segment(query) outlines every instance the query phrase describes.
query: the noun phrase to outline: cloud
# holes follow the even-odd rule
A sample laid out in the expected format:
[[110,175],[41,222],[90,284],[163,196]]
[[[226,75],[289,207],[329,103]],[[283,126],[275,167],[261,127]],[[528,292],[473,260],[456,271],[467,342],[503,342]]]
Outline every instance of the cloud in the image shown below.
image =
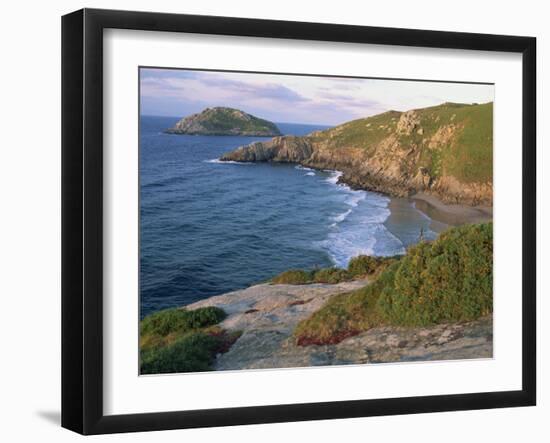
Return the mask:
[[260,97],[266,99],[279,100],[289,102],[303,102],[308,100],[295,91],[281,84],[272,83],[258,84],[253,84],[242,81],[228,79],[209,77],[205,77],[198,80],[204,84],[216,88],[222,88],[225,90],[231,90],[233,94],[238,95],[243,99],[254,99]]
[[276,122],[312,123],[333,125],[383,112],[392,109],[403,111],[415,108],[436,105],[446,101],[467,102],[485,102],[493,99],[493,86],[482,85],[350,78],[245,73],[147,68],[142,68],[140,72],[142,114],[180,116],[200,111],[206,107],[219,106],[233,107]]
[[152,78],[152,79],[165,78],[194,78],[198,75],[196,71],[174,69],[156,68],[140,68],[140,75],[142,80]]

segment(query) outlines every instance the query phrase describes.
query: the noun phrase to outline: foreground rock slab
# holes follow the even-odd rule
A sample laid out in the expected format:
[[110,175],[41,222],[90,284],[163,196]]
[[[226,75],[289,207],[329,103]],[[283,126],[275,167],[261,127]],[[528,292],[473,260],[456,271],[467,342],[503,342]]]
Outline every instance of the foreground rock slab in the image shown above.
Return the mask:
[[368,284],[367,280],[330,284],[291,285],[274,285],[264,284],[214,297],[189,305],[188,309],[210,306],[221,307],[229,316],[219,325],[228,331],[243,331],[241,335],[228,352],[218,356],[214,365],[215,370],[230,370],[296,367],[435,360],[491,358],[493,352],[492,317],[486,317],[472,322],[456,324],[445,324],[421,328],[385,327],[375,328],[334,345],[295,346],[292,333],[298,323],[322,307],[331,296],[352,291]]

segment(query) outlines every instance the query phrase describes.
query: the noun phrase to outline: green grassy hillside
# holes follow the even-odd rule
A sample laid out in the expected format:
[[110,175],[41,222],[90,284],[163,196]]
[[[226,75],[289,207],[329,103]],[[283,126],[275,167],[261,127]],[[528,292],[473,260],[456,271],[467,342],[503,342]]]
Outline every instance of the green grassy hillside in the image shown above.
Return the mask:
[[404,113],[392,111],[366,118],[355,120],[333,128],[313,134],[311,140],[326,145],[329,149],[348,148],[358,148],[364,150],[370,155],[374,155],[381,147],[381,143],[389,137],[395,137],[397,143],[404,151],[414,147],[421,151],[419,161],[413,167],[425,167],[432,177],[453,176],[462,182],[486,182],[492,180],[493,122],[493,103],[467,105],[467,104],[445,103],[441,105],[412,111],[418,119],[410,133],[398,130],[399,120]]

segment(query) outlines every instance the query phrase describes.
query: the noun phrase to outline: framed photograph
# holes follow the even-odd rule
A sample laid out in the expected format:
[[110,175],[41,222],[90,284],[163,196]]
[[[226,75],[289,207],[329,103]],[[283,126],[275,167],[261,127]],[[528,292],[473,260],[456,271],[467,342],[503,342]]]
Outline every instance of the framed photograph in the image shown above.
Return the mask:
[[536,322],[535,38],[233,18],[84,9],[62,17],[62,426],[83,434],[93,434],[536,405]]

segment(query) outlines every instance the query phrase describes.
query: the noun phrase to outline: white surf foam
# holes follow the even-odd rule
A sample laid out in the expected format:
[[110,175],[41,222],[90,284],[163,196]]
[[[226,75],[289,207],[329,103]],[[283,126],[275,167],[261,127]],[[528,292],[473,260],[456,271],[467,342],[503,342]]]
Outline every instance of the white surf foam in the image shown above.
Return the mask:
[[350,209],[346,211],[332,218],[337,223],[344,221],[351,213],[352,211],[352,209]]
[[347,267],[350,259],[358,255],[384,256],[404,253],[405,249],[402,242],[387,229],[384,224],[391,213],[388,207],[390,199],[382,194],[359,190],[353,190],[348,186],[337,181],[344,174],[340,171],[325,171],[331,174],[325,181],[335,186],[344,196],[343,202],[347,205],[348,209],[332,218],[329,227],[330,231],[326,240],[319,244],[328,254],[335,266]]
[[374,247],[377,241],[376,237],[373,232],[376,228],[374,224],[373,228],[363,230],[349,229],[340,230],[338,225],[333,228],[333,232],[329,233],[328,238],[320,244],[327,252],[330,258],[336,266],[344,268],[348,265],[350,259],[355,256],[360,255],[374,255]]
[[296,165],[295,168],[295,169],[309,171],[313,171],[313,169],[311,168],[300,165]]
[[365,191],[354,191],[350,189],[346,186],[349,190],[350,195],[345,201],[348,205],[353,207],[357,207],[360,202],[364,200],[365,200],[366,196],[367,195]]
[[228,164],[247,165],[252,165],[255,163],[249,162],[227,161],[223,161],[217,158],[214,159],[204,160],[205,163],[222,164]]
[[336,171],[326,170],[323,172],[330,172],[331,175],[325,180],[328,184],[329,183],[336,185],[337,184],[339,179],[343,174],[344,173],[340,171]]
[[344,268],[348,266],[350,259],[359,255],[383,256],[399,254],[403,254],[405,250],[401,242],[387,230],[383,224],[373,223],[360,225],[352,225],[344,228],[340,225],[333,227],[326,240],[321,243],[321,247],[326,250],[330,258],[336,266]]

